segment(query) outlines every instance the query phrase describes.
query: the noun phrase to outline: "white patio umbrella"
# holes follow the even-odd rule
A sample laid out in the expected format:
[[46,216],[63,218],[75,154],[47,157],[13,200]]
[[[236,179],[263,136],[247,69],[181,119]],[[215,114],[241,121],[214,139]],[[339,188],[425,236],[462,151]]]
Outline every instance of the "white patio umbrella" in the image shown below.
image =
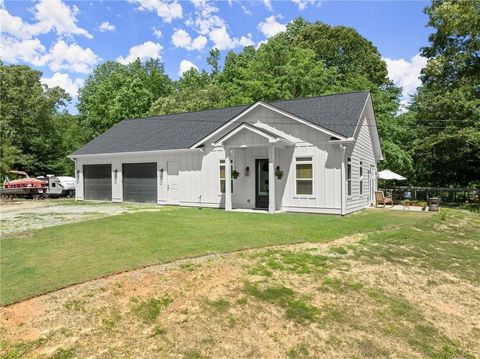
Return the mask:
[[400,175],[389,170],[384,170],[379,172],[378,171],[378,176],[380,179],[391,180],[406,180],[406,178]]

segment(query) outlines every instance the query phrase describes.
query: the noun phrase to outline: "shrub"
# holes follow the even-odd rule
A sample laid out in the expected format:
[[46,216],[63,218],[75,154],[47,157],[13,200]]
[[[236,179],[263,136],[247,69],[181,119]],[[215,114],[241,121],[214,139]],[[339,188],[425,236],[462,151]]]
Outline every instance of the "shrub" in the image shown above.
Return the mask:
[[445,208],[440,208],[438,214],[441,220],[446,220],[448,212],[449,211]]

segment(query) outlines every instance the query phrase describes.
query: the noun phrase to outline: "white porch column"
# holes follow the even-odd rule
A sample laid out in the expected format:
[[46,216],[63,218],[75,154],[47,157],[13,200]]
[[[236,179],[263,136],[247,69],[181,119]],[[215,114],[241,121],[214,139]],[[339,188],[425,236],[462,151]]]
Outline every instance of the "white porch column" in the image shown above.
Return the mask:
[[345,163],[346,159],[345,156],[346,152],[346,148],[344,145],[340,145],[341,155],[341,214],[342,216],[346,214],[346,168]]
[[232,203],[231,182],[231,162],[230,158],[231,154],[231,149],[227,147],[224,148],[225,154],[225,210],[227,211],[231,211],[232,209]]
[[269,145],[268,150],[268,162],[269,184],[269,205],[268,209],[271,214],[275,213],[276,208],[275,197],[275,147]]

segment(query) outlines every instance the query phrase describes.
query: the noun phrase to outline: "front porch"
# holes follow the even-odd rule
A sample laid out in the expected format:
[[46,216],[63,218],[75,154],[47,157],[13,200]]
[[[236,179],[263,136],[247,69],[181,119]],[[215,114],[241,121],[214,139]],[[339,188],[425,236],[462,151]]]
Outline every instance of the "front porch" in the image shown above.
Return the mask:
[[[224,181],[225,211],[231,211],[235,208],[234,203],[239,206],[238,210],[263,210],[272,214],[277,212],[281,207],[281,199],[285,184],[285,178],[288,172],[293,152],[293,143],[281,136],[266,129],[257,127],[251,124],[243,123],[217,141],[214,146],[223,149],[225,154]],[[239,172],[239,179],[232,180],[232,170]],[[281,171],[284,176],[279,176]],[[231,189],[233,184],[235,190]]]

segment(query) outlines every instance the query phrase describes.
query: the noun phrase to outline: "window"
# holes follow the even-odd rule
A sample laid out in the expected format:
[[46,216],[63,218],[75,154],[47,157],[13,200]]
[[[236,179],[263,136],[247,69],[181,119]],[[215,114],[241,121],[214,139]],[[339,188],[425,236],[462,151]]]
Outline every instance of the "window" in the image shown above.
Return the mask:
[[[221,193],[225,193],[225,160],[220,160],[220,191]],[[232,177],[231,184],[231,193],[233,193],[233,179]],[[231,171],[233,171],[233,164],[231,167]],[[233,163],[233,161],[230,162]]]
[[296,160],[296,195],[313,195],[313,163],[311,157],[297,157]]
[[361,160],[359,163],[359,179],[360,179],[359,183],[359,187],[360,195],[364,194],[363,193],[363,163]]
[[352,177],[351,159],[349,156],[347,159],[347,194],[350,195],[352,194],[351,175]]

